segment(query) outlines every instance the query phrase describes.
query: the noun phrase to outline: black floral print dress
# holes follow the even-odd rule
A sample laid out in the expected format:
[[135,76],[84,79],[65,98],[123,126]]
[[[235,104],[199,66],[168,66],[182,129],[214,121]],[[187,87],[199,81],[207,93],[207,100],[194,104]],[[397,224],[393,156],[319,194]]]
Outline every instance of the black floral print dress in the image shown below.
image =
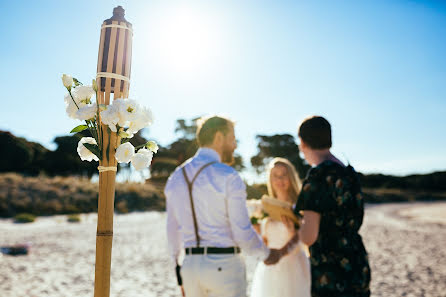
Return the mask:
[[370,296],[370,269],[367,254],[361,237],[358,233],[363,220],[364,206],[358,175],[351,166],[344,167],[332,161],[325,161],[310,170],[305,180],[295,209],[296,213],[307,210],[315,211],[321,215],[319,234],[317,240],[310,248],[310,255],[312,278],[312,297],[339,296],[347,297],[354,296],[361,297]]

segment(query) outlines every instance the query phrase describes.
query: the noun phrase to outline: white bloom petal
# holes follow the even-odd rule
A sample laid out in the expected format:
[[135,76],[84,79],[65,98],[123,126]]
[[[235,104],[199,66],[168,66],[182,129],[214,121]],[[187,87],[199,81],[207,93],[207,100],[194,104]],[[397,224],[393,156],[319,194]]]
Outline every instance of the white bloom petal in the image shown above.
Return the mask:
[[150,164],[152,160],[153,154],[152,152],[146,149],[140,149],[133,157],[131,161],[133,166],[136,170],[141,170],[148,167]]
[[83,137],[78,143],[77,151],[81,159],[81,160],[90,162],[93,160],[97,161],[99,160],[97,156],[91,152],[83,145],[84,143],[93,144],[97,144],[95,139],[91,137]]
[[72,91],[73,96],[76,100],[82,102],[83,100],[86,104],[89,103],[90,98],[96,93],[92,87],[93,86],[85,86],[82,85],[75,87]]
[[117,132],[117,128],[116,125],[114,125],[110,124],[109,127],[111,131],[116,133]]
[[151,111],[149,108],[143,107],[144,108],[140,108],[139,112],[137,114],[136,118],[130,123],[129,127],[129,131],[133,133],[137,133],[139,130],[144,128],[152,124],[153,120],[153,116]]
[[119,114],[114,105],[108,105],[105,110],[100,112],[101,120],[103,124],[108,125],[110,129],[114,132],[117,132],[116,124],[118,123],[119,119]]
[[150,161],[153,157],[153,152],[147,149],[143,148],[141,149],[140,150],[139,148],[138,153],[143,154],[150,158]]
[[129,142],[127,142],[125,143],[120,145],[116,150],[115,159],[120,163],[126,163],[130,162],[131,158],[135,155],[135,149],[133,145]]
[[89,104],[91,105],[86,105],[80,108],[76,113],[77,118],[81,120],[87,120],[92,119],[96,116],[97,108],[96,104]]
[[74,81],[73,80],[72,76],[65,74],[63,74],[62,79],[63,84],[66,88],[70,88],[73,84]]
[[78,110],[77,106],[76,105],[70,95],[71,94],[66,94],[64,98],[64,99],[66,106],[66,110],[67,114],[70,118],[77,119],[76,114]]
[[140,106],[136,100],[128,99],[117,99],[113,101],[113,105],[116,106],[116,107],[119,112],[119,120],[118,124],[120,127],[124,127],[128,126],[130,122],[134,120],[137,116],[139,109],[140,111]]

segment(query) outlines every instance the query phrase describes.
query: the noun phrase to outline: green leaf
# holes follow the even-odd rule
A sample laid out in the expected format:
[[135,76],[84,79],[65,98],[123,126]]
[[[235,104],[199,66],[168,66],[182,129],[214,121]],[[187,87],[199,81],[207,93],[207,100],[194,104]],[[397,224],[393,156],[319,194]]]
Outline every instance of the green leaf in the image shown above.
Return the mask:
[[78,125],[77,127],[73,128],[70,132],[70,133],[74,133],[81,132],[87,129],[89,127],[86,125]]
[[91,152],[96,155],[99,159],[100,160],[102,160],[102,158],[100,150],[98,146],[93,144],[85,143],[82,144]]
[[75,86],[83,85],[80,81],[73,77],[73,79]]

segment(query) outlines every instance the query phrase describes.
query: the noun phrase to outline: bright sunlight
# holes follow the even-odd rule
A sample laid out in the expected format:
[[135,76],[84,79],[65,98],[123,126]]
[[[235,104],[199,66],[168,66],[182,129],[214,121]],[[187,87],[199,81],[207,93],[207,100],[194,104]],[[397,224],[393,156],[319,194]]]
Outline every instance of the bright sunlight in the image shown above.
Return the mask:
[[211,71],[213,72],[220,62],[224,53],[223,44],[223,31],[216,20],[210,15],[191,7],[180,6],[175,9],[167,11],[156,19],[149,20],[147,25],[151,35],[147,41],[148,52],[161,71],[166,72],[171,76],[181,79],[198,79],[206,77]]

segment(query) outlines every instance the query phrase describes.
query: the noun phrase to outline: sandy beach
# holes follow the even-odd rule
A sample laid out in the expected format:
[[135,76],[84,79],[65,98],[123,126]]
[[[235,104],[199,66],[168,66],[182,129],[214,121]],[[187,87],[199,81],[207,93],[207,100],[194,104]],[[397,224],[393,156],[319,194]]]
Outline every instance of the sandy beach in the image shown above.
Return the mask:
[[[417,297],[422,296],[441,297],[446,295],[446,201],[433,203],[413,203],[368,205],[361,233],[369,254],[372,271],[372,296],[410,296]],[[68,223],[65,216],[41,217],[31,224],[14,224],[11,219],[0,219],[0,246],[27,243],[31,244],[31,251],[29,255],[19,256],[0,255],[0,297],[75,296],[93,296],[95,250],[96,214],[83,214],[81,223]],[[180,296],[176,283],[173,268],[167,255],[165,228],[165,212],[145,212],[122,215],[115,215],[111,283],[111,296],[127,297],[138,296]],[[256,264],[252,258],[246,257],[248,281],[250,281]]]

